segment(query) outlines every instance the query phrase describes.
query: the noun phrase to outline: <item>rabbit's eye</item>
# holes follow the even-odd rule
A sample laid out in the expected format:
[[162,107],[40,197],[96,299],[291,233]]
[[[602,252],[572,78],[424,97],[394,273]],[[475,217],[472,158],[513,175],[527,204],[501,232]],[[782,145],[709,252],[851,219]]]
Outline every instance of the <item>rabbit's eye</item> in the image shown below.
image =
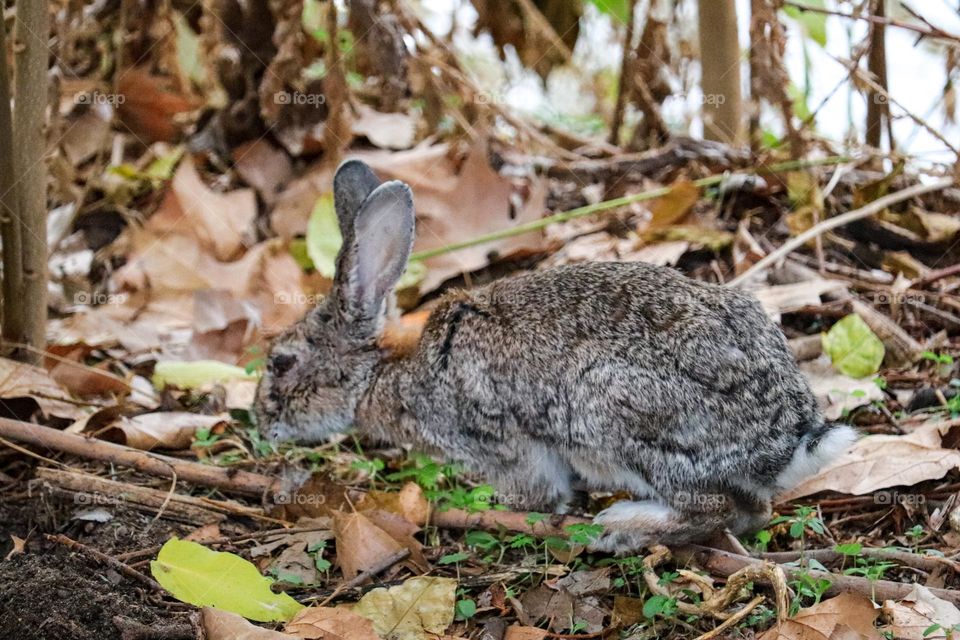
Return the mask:
[[271,356],[269,364],[271,370],[274,375],[281,376],[285,374],[296,363],[296,357],[291,354],[275,354]]

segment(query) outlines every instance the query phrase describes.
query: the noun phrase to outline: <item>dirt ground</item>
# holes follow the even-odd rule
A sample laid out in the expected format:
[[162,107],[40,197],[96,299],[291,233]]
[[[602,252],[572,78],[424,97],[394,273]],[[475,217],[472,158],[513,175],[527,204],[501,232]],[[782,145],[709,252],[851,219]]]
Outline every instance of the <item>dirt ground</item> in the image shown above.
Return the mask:
[[[44,538],[44,534],[62,533],[82,543],[111,552],[120,552],[154,544],[175,533],[166,522],[158,521],[148,528],[151,518],[129,510],[111,509],[112,518],[109,522],[99,523],[74,520],[75,506],[38,497],[0,503],[0,558],[8,556],[13,548],[12,536],[27,540],[25,553],[13,553],[9,559],[0,563],[0,640],[104,640],[158,637],[138,634],[137,624],[156,624],[163,620],[168,629],[164,638],[193,637],[185,612],[172,612],[151,602],[142,586],[114,571]],[[128,632],[125,636],[115,620]]]

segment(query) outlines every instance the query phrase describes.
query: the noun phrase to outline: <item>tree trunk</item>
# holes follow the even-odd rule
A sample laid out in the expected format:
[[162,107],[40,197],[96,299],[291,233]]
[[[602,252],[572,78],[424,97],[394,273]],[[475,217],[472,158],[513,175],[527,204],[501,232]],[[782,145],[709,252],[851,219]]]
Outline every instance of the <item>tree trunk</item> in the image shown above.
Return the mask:
[[19,343],[22,333],[22,308],[20,304],[22,283],[22,254],[17,199],[17,186],[12,127],[11,100],[5,24],[0,21],[0,239],[3,251],[3,272],[2,291],[3,301],[2,330],[3,342]]
[[636,0],[628,0],[629,9],[628,18],[625,30],[618,91],[610,130],[609,143],[619,145],[620,130],[626,106],[627,98],[630,93],[633,66],[631,62],[635,54],[633,47],[634,26],[636,19],[635,10]]
[[16,99],[14,113],[14,129],[17,139],[15,160],[20,184],[18,203],[21,223],[20,232],[22,250],[23,280],[18,304],[22,306],[21,342],[30,347],[23,354],[23,360],[38,361],[44,347],[47,313],[47,252],[46,233],[47,199],[45,153],[46,142],[45,121],[47,102],[47,74],[49,55],[48,43],[49,31],[46,0],[21,0],[17,5],[16,41],[18,46],[17,55]]
[[703,104],[701,112],[704,120],[704,135],[705,139],[737,144],[743,140],[740,56],[735,0],[699,0],[699,35],[702,76]]
[[[886,96],[877,91],[869,90],[868,97],[866,127],[866,144],[877,149],[881,149],[884,124],[889,118],[889,106]],[[871,22],[870,47],[868,58],[868,70],[874,76],[876,83],[886,91],[888,89],[886,56],[885,51],[885,25],[875,22]],[[881,18],[885,16],[885,0],[873,0],[871,10],[873,15]],[[894,143],[890,140],[891,150]]]

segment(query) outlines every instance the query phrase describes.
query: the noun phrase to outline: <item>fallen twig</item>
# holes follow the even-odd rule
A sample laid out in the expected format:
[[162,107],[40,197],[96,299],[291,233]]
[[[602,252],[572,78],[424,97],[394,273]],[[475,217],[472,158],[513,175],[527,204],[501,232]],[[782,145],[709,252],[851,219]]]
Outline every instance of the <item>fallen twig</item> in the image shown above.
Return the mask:
[[[835,595],[844,591],[853,591],[877,601],[903,599],[914,589],[914,583],[901,583],[884,580],[874,580],[853,576],[842,575],[811,569],[800,569],[782,566],[783,570],[789,579],[803,573],[815,579],[827,579],[832,586],[826,591],[826,595]],[[746,567],[762,565],[764,561],[698,545],[687,545],[673,550],[674,557],[680,562],[694,564],[716,575],[729,576]],[[960,604],[960,591],[938,588],[929,588],[932,594],[956,605]]]
[[952,186],[955,181],[951,178],[943,178],[928,184],[918,184],[880,198],[862,207],[828,219],[821,222],[797,236],[790,239],[783,245],[760,260],[740,275],[728,282],[726,286],[737,287],[813,239],[831,230],[858,220],[872,216],[895,204],[926,193],[942,190]]
[[46,534],[46,539],[65,546],[90,557],[100,563],[108,566],[128,577],[139,582],[155,592],[163,592],[162,587],[155,580],[135,570],[119,560],[60,534],[54,535]]
[[177,477],[181,480],[232,492],[260,497],[275,492],[279,481],[269,477],[240,470],[228,469],[182,460],[65,432],[35,424],[0,418],[0,436],[13,440],[79,456],[83,458],[127,466],[151,475],[167,478]]
[[334,591],[315,606],[324,606],[342,593],[359,586],[396,564],[404,560],[409,557],[411,552],[409,548],[404,548],[383,559],[373,566],[337,586]]
[[[943,556],[917,554],[906,551],[866,548],[861,548],[860,555],[896,562],[906,566],[927,571],[932,571],[945,566],[960,574],[960,563]],[[759,554],[758,558],[779,563],[786,563],[806,559],[812,559],[825,564],[837,561],[850,556],[845,556],[831,549],[813,549],[804,551],[770,552]]]

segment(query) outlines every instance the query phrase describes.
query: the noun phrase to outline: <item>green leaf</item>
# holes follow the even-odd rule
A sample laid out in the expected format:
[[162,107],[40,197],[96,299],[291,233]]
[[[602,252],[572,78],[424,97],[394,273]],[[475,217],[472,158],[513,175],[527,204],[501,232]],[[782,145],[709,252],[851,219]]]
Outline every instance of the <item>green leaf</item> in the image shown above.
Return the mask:
[[483,531],[470,531],[465,537],[465,541],[468,546],[479,548],[486,551],[495,547],[499,544],[499,540],[490,533]]
[[151,574],[175,599],[200,607],[209,606],[239,614],[251,620],[262,622],[288,621],[304,607],[285,593],[273,593],[270,588],[273,581],[262,575],[253,564],[234,554],[214,551],[202,545],[193,542],[172,538],[163,545],[155,561],[151,561]]
[[463,620],[467,620],[473,617],[476,613],[477,607],[475,601],[468,599],[456,601],[455,611],[457,619]]
[[859,543],[849,543],[836,545],[835,544],[834,551],[843,555],[853,556],[860,555],[863,546]]
[[643,606],[642,611],[643,615],[649,620],[653,620],[656,616],[661,615],[667,616],[672,614],[675,609],[676,601],[673,599],[663,595],[655,595],[646,600]]
[[173,385],[183,388],[197,388],[209,383],[214,383],[237,379],[248,380],[257,380],[258,376],[254,373],[249,373],[243,368],[213,360],[185,361],[161,361],[156,364],[152,381],[155,387],[160,388],[166,385]]
[[437,562],[441,565],[447,565],[457,563],[470,558],[471,554],[464,552],[457,552],[459,553],[448,554],[441,557]]
[[306,252],[317,272],[324,277],[333,278],[335,271],[335,259],[342,243],[342,238],[334,205],[333,194],[329,193],[322,196],[317,200],[309,219],[306,234]]
[[858,314],[850,314],[839,321],[826,333],[822,336],[823,349],[830,357],[834,367],[843,374],[856,378],[860,378],[875,374],[882,363],[885,351],[883,343]]
[[178,65],[183,73],[198,86],[205,86],[208,80],[207,71],[204,65],[199,36],[192,29],[184,16],[176,12],[175,22],[176,40],[176,56]]
[[630,0],[590,0],[591,3],[602,13],[610,16],[622,25],[626,25],[630,18]]
[[[785,13],[800,24],[801,28],[807,36],[822,47],[826,47],[827,41],[826,23],[828,15],[822,13],[810,11],[805,11],[793,6],[789,6],[784,8]],[[805,4],[812,7],[825,8],[825,4],[824,0],[805,0]]]

